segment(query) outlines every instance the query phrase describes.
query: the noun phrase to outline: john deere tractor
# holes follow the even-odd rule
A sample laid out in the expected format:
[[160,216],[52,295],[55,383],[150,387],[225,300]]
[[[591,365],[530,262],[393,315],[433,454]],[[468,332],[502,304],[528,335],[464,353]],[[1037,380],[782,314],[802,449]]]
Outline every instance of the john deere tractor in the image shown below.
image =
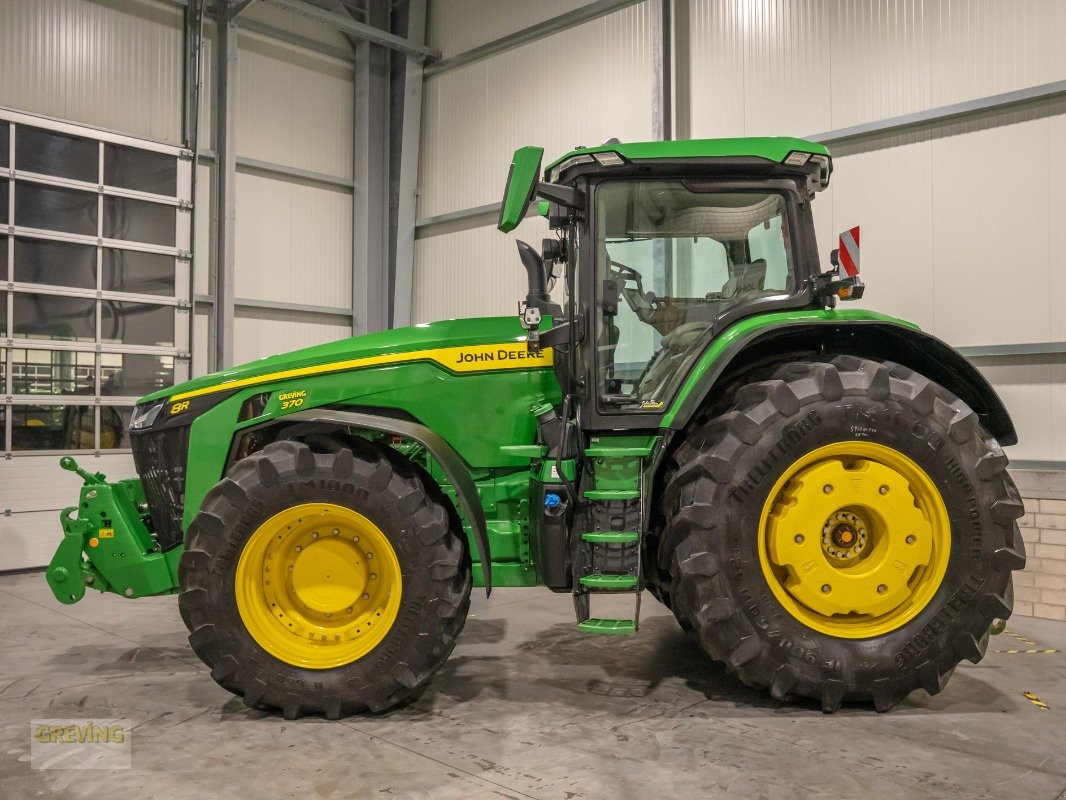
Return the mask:
[[[277,707],[288,717],[381,711],[414,697],[449,656],[465,623],[472,586],[543,586],[573,595],[578,630],[588,634],[634,634],[643,590],[649,590],[726,670],[779,699],[812,698],[827,712],[856,701],[887,710],[915,689],[939,693],[959,662],[983,657],[991,623],[1012,613],[1012,573],[1026,561],[1016,520],[1024,511],[1001,448],[1017,441],[1013,422],[989,384],[957,351],[908,322],[839,304],[862,294],[855,229],[823,268],[816,245],[811,203],[829,181],[833,165],[825,146],[791,137],[609,144],[575,150],[542,168],[542,148],[524,147],[513,156],[498,226],[509,233],[536,207],[554,234],[538,249],[517,243],[528,285],[516,317],[453,320],[384,331],[260,360],[149,395],[139,402],[128,432],[139,477],[112,483],[63,461],[85,479],[79,503],[62,513],[64,536],[46,577],[60,603],[76,603],[89,587],[130,598],[176,593],[191,645],[218,683],[254,707]],[[633,611],[619,619],[596,614],[603,594],[628,596]]]

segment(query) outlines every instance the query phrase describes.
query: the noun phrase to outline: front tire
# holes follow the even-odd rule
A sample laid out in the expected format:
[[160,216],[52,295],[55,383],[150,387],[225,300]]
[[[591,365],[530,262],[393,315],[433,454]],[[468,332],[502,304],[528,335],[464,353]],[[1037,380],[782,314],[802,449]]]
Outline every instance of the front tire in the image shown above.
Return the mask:
[[738,388],[730,412],[696,419],[673,454],[662,490],[658,556],[660,591],[684,627],[691,627],[706,651],[749,685],[769,688],[774,698],[810,697],[831,713],[845,701],[873,701],[878,711],[886,711],[918,687],[936,695],[962,658],[977,663],[985,651],[991,622],[1009,617],[1013,600],[1011,571],[1025,566],[1024,550],[1016,519],[1024,513],[1020,497],[1006,471],[1007,459],[970,408],[944,388],[900,365],[842,356],[831,361],[782,364],[769,379]]
[[235,464],[226,477],[209,492],[192,524],[180,566],[180,612],[190,631],[189,642],[220,685],[243,698],[248,707],[278,707],[288,719],[315,712],[336,718],[367,710],[380,712],[416,696],[450,654],[467,616],[471,583],[470,563],[457,517],[438,487],[394,451],[369,445],[316,454],[305,443],[278,442]]

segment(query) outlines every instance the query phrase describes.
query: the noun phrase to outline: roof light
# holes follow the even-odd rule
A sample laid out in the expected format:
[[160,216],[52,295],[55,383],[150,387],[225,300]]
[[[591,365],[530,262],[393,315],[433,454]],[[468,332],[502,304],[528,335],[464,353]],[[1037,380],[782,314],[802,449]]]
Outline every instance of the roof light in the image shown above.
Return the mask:
[[614,167],[624,165],[625,161],[618,153],[611,151],[607,152],[602,152],[593,154],[595,159],[601,166],[610,167]]
[[584,154],[580,154],[567,159],[556,166],[552,169],[550,178],[552,182],[556,182],[563,172],[575,166],[582,164],[593,163],[594,159],[590,155]]
[[793,151],[787,155],[783,163],[792,166],[801,166],[807,163],[808,159],[812,157],[809,153],[798,151]]

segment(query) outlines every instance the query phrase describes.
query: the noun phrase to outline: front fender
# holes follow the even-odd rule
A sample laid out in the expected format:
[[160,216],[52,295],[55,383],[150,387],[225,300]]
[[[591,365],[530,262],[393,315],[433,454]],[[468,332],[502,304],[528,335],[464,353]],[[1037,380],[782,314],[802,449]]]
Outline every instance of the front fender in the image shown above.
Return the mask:
[[[957,351],[941,340],[910,325],[887,318],[871,319],[849,319],[837,314],[826,313],[824,320],[805,318],[754,328],[728,339],[729,329],[722,334],[721,352],[712,360],[701,358],[696,368],[703,370],[691,380],[664,421],[664,427],[681,431],[708,398],[752,366],[818,354],[848,354],[901,364],[940,384],[960,398],[978,415],[982,425],[1004,446],[1017,444],[1017,434],[1007,409],[985,377]],[[716,347],[717,339],[708,350],[708,354]]]
[[478,546],[480,561],[483,571],[486,596],[490,595],[492,586],[491,559],[486,521],[477,488],[463,462],[453,448],[439,435],[424,425],[406,420],[360,412],[319,408],[290,414],[285,417],[285,422],[328,423],[399,435],[417,441],[430,453],[440,466],[457,495],[463,512],[473,530]]

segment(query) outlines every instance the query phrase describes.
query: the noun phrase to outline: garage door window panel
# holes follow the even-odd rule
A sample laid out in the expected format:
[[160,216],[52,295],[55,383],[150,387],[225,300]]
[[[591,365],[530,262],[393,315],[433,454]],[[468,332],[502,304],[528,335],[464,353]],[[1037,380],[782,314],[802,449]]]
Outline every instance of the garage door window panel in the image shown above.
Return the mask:
[[11,354],[12,392],[17,395],[95,395],[96,353],[82,351],[48,350],[13,348]]
[[95,246],[48,240],[16,237],[14,248],[14,281],[95,290],[97,282],[96,270],[97,250]]
[[173,297],[176,292],[176,259],[172,256],[148,252],[114,248],[103,248],[102,289],[106,291],[121,291],[133,293]]
[[101,353],[101,395],[139,397],[174,385],[175,357],[153,354]]
[[96,338],[97,301],[89,298],[17,292],[13,294],[14,337],[68,341],[94,342]]
[[12,407],[12,435],[11,450],[16,451],[67,450],[95,450],[95,410],[92,405],[28,404],[17,404]]
[[61,132],[42,129],[19,124],[16,133],[16,147],[15,166],[17,170],[88,182],[97,183],[99,169],[99,146],[97,141]]
[[170,205],[142,200],[106,195],[104,201],[103,236],[107,238],[173,247],[175,243],[176,231],[176,208]]
[[78,234],[86,236],[98,236],[97,194],[88,191],[22,181],[16,183],[14,221],[16,226]]

